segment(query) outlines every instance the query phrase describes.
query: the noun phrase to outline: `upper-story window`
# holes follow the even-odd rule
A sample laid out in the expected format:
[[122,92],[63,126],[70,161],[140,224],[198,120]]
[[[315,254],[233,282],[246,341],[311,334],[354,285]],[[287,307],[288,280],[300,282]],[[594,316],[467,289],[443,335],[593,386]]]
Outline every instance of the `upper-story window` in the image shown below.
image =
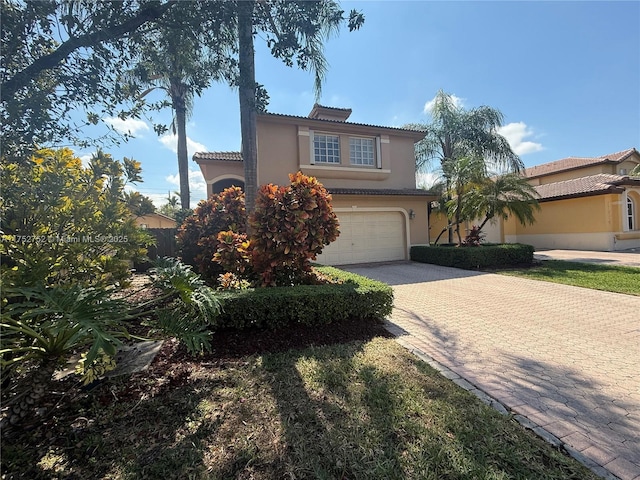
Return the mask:
[[340,164],[340,143],[339,136],[335,135],[321,134],[314,133],[313,137],[314,153],[314,159],[315,163],[323,163]]
[[351,165],[375,166],[375,144],[374,139],[371,138],[349,137],[350,161]]

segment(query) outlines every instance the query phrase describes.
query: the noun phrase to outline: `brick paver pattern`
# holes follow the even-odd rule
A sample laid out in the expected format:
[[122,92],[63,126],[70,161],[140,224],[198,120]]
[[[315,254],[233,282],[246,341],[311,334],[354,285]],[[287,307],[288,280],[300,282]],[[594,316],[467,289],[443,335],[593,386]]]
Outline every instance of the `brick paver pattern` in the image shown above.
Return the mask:
[[421,350],[518,414],[525,416],[588,458],[623,480],[640,480],[640,297],[499,275],[473,272],[425,264],[403,263],[351,266],[347,270],[386,282],[394,287],[395,305],[390,321],[405,332],[400,341],[405,345]]

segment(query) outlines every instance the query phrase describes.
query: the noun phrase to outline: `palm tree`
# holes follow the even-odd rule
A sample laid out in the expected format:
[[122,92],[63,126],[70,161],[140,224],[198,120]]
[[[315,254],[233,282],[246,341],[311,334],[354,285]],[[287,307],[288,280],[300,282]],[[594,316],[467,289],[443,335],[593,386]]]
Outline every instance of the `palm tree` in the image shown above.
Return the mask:
[[[524,167],[523,162],[512,150],[507,140],[496,131],[503,123],[503,115],[499,110],[486,106],[466,110],[456,104],[453,96],[440,90],[436,95],[431,113],[432,120],[431,124],[410,124],[405,127],[426,131],[426,137],[416,144],[416,171],[427,171],[433,160],[437,158],[444,172],[447,163],[467,157],[484,160],[487,171],[490,167],[513,172],[520,172]],[[451,181],[445,172],[445,179],[448,192],[451,186]],[[450,228],[449,233],[449,242],[452,242],[452,232]]]
[[[140,62],[132,72],[128,72],[126,78],[134,83],[140,83],[146,88],[140,97],[144,97],[156,89],[164,91],[169,100],[168,104],[174,113],[171,129],[172,133],[177,136],[177,151],[181,206],[183,210],[190,209],[189,177],[186,123],[192,112],[194,98],[202,93],[212,81],[225,80],[230,81],[237,76],[236,63],[232,57],[234,38],[234,26],[227,21],[227,14],[222,4],[210,3],[189,3],[189,8],[177,10],[169,14],[170,20],[165,26],[149,33],[146,44],[140,47]],[[167,102],[162,101],[151,105],[152,110],[167,107]],[[156,124],[155,131],[162,134],[167,129]],[[198,14],[202,17],[194,21]]]
[[526,179],[518,174],[509,173],[492,178],[487,178],[467,194],[464,216],[469,220],[485,217],[478,228],[479,232],[492,219],[498,217],[505,219],[511,214],[522,224],[533,224],[535,220],[534,211],[541,210],[537,200],[538,194],[534,187],[528,183]]
[[487,174],[485,161],[480,157],[476,156],[466,156],[458,158],[451,159],[443,164],[442,170],[445,178],[449,184],[450,188],[448,199],[446,203],[448,218],[453,219],[450,223],[454,226],[458,239],[458,245],[462,245],[462,240],[460,232],[460,223],[466,219],[464,215],[467,202],[467,194],[471,191],[485,179]]
[[327,64],[323,51],[324,41],[338,30],[343,21],[347,20],[349,31],[358,30],[364,21],[363,15],[353,9],[350,13],[348,19],[344,18],[338,3],[331,0],[293,1],[264,1],[245,0],[237,2],[238,51],[239,65],[239,98],[241,118],[242,151],[245,181],[245,198],[247,213],[253,213],[257,188],[257,136],[256,132],[257,92],[258,85],[255,78],[253,34],[257,31],[263,32],[273,55],[291,67],[295,61],[300,68],[310,70],[314,73],[316,100],[320,97],[322,83],[327,72]]
[[635,177],[640,177],[640,163],[633,168],[629,174],[630,176]]

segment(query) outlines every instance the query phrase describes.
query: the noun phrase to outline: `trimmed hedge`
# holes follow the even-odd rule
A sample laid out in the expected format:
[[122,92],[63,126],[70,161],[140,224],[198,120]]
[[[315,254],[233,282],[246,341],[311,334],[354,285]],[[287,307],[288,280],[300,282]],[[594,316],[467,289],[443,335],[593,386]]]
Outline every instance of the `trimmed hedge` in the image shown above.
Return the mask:
[[410,257],[412,261],[466,269],[476,269],[515,266],[529,264],[533,262],[534,247],[530,245],[517,244],[494,244],[475,247],[431,246],[412,246],[410,252]]
[[393,292],[390,286],[378,281],[331,267],[316,267],[324,274],[343,281],[343,284],[319,285],[304,285],[289,287],[278,287],[222,291],[219,298],[223,303],[223,311],[219,320],[219,327],[241,329],[251,327],[265,327],[275,329],[291,324],[298,323],[309,325],[325,325],[346,318],[383,318],[391,313],[393,305]]

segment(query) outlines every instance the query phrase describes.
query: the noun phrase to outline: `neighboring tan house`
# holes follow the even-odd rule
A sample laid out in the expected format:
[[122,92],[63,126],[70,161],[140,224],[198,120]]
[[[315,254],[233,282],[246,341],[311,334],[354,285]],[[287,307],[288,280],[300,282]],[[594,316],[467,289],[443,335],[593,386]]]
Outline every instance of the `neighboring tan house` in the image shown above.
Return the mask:
[[172,229],[177,228],[176,221],[172,218],[168,216],[158,213],[153,213],[138,217],[135,220],[137,225],[143,228],[148,229]]
[[[332,195],[332,204],[340,222],[340,237],[325,249],[317,262],[331,265],[387,261],[408,259],[410,245],[428,244],[428,204],[436,197],[425,190],[416,189],[414,143],[422,139],[425,133],[406,129],[346,122],[352,110],[339,108],[326,107],[316,104],[308,117],[274,114],[257,114],[258,184],[288,185],[288,174],[300,171],[307,175],[316,177]],[[192,157],[199,165],[207,183],[208,196],[232,185],[244,187],[242,155],[237,152],[199,152]]]
[[502,225],[494,225],[490,230],[491,242],[501,237],[503,241],[530,244],[539,249],[565,249],[609,251],[640,248],[640,177],[629,177],[628,173],[640,163],[640,153],[634,148],[619,152],[592,158],[571,157],[525,169],[524,174],[538,192],[541,210],[535,213],[536,222],[532,225],[523,226],[511,217]]

